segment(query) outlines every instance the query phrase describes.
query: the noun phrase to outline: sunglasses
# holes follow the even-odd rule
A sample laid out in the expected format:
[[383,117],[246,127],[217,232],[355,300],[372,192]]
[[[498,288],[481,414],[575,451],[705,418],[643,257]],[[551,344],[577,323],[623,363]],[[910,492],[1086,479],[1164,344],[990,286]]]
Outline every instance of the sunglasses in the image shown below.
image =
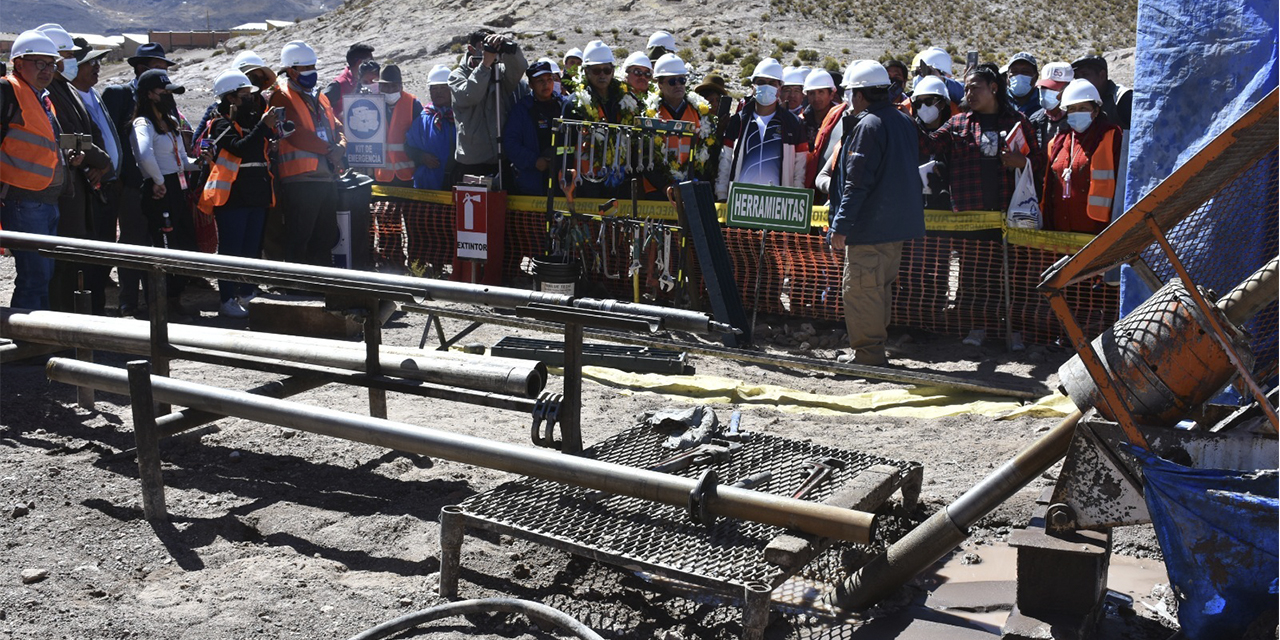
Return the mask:
[[675,77],[669,77],[664,79],[666,83],[670,86],[682,86],[687,84],[688,80],[686,76],[677,76]]
[[943,103],[943,99],[939,97],[935,96],[927,96],[919,99],[918,102],[923,105],[930,106],[941,106]]
[[594,75],[611,75],[615,72],[614,67],[610,66],[595,66],[588,68],[588,72]]
[[648,78],[652,77],[652,72],[646,69],[640,68],[633,68],[627,71],[629,74],[640,78]]
[[37,72],[41,72],[51,67],[56,67],[58,61],[34,60],[26,60],[27,64],[31,65]]

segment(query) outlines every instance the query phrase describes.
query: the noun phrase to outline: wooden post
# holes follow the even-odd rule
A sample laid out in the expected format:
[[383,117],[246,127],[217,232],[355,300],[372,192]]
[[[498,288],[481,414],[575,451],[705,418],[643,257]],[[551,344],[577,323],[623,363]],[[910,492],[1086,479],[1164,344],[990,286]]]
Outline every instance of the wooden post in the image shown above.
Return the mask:
[[143,513],[148,520],[168,520],[166,507],[159,449],[159,430],[156,423],[150,375],[151,371],[148,361],[140,360],[127,363],[137,454],[137,459],[142,490]]

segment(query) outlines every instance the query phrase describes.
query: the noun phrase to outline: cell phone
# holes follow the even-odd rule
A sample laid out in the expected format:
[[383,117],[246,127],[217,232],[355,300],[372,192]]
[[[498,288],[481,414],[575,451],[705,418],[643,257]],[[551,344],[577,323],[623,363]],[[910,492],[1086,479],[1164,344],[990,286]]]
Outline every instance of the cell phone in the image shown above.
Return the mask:
[[966,69],[968,70],[975,69],[979,62],[978,55],[979,55],[977,51],[968,51],[966,58]]
[[92,136],[88,134],[76,133],[61,133],[59,136],[59,148],[63,150],[79,152],[91,146],[92,146]]
[[275,107],[274,110],[277,121],[281,122],[285,120],[286,116],[286,109],[283,107]]

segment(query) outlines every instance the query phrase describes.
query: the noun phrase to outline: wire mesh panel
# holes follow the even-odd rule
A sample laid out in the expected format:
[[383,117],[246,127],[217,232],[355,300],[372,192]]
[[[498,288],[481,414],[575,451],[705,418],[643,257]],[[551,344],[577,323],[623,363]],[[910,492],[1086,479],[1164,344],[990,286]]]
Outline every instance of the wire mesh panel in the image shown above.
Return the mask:
[[[1167,239],[1197,285],[1224,294],[1280,253],[1277,240],[1278,178],[1277,152],[1273,151],[1250,167],[1236,180],[1222,189],[1190,215],[1166,233]],[[1272,302],[1243,327],[1253,336],[1251,346],[1255,357],[1254,376],[1264,384],[1274,378],[1277,366],[1277,304]],[[1179,277],[1158,245],[1153,244],[1141,253],[1142,259],[1163,282]]]
[[[776,526],[722,519],[709,528],[693,522],[686,509],[623,496],[616,496],[524,477],[465,500],[459,507],[470,519],[496,523],[530,537],[560,541],[607,556],[656,568],[659,572],[683,579],[696,578],[703,583],[718,583],[731,592],[752,583],[778,587],[791,573],[763,560],[764,546],[786,530]],[[862,471],[874,465],[892,465],[905,475],[919,464],[885,459],[878,456],[756,433],[722,461],[711,465],[725,484],[768,470],[772,478],[753,489],[778,495],[791,495],[806,479],[814,468],[806,463],[833,458],[844,464],[804,499],[821,502]],[[644,469],[673,455],[661,446],[666,436],[642,424],[587,449],[585,456]],[[673,473],[694,479],[708,468],[704,465],[696,465]]]

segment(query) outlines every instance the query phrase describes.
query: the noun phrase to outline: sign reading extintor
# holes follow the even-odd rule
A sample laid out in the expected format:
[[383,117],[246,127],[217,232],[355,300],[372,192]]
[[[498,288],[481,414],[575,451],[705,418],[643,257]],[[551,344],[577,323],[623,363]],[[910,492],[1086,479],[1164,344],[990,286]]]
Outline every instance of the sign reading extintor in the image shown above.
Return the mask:
[[463,258],[485,260],[488,256],[487,207],[490,193],[486,188],[475,186],[457,186],[454,191],[457,214],[457,258]]
[[373,167],[382,168],[386,162],[386,143],[388,119],[386,115],[385,97],[379,94],[352,94],[343,96],[344,113],[342,121],[347,137],[346,163],[352,167]]
[[811,222],[812,191],[803,188],[772,186],[733,182],[730,187],[727,203],[728,209],[727,222],[728,226],[803,233],[808,232]]

